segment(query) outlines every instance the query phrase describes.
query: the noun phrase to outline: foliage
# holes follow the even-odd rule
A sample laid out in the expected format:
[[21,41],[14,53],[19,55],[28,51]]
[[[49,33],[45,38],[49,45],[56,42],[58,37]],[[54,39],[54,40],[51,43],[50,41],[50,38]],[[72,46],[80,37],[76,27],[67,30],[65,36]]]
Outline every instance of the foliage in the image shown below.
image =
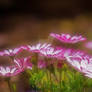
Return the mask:
[[34,87],[35,87],[41,91],[42,92],[87,92],[88,89],[91,89],[92,85],[92,79],[89,79],[85,77],[81,74],[73,69],[71,69],[65,64],[64,64],[61,69],[56,68],[54,69],[54,73],[46,69],[40,69],[36,71],[34,68],[31,72],[29,70],[30,77],[29,81],[31,86]]

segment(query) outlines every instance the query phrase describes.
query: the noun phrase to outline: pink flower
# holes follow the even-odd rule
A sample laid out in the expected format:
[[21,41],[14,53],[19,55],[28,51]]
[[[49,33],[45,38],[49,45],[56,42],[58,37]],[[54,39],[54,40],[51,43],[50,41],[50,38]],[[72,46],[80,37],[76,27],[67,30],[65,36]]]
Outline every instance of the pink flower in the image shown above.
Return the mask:
[[52,58],[57,58],[58,57],[59,59],[59,54],[63,52],[62,51],[61,49],[59,50],[54,49],[56,48],[50,47],[49,48],[41,50],[40,51],[41,54],[47,57],[51,58],[54,57]]
[[70,64],[76,69],[80,72],[82,72],[84,75],[90,77],[88,78],[92,78],[92,57],[88,55],[82,55],[84,56],[77,54],[74,55],[72,56],[73,55],[69,56],[66,55],[66,59],[69,64]]
[[13,56],[18,54],[24,50],[27,50],[27,46],[20,46],[20,47],[12,49],[5,50],[0,52],[0,56]]
[[14,76],[22,72],[27,68],[28,69],[32,69],[32,65],[29,61],[29,58],[25,58],[21,59],[14,59],[14,61],[15,65],[11,66],[3,67],[2,65],[0,68],[0,75],[3,76],[7,77],[12,76]]
[[38,61],[38,68],[40,68],[41,69],[46,67],[47,65],[45,61],[40,61],[42,60]]
[[64,55],[64,57],[69,56],[78,56],[76,55],[82,56],[86,55],[86,53],[80,50],[70,49],[65,49],[63,57]]
[[3,76],[10,76],[14,75],[16,70],[17,70],[17,67],[14,66],[4,67],[1,66],[0,69],[0,75]]
[[60,50],[56,50],[50,45],[52,44],[46,44],[48,43],[43,44],[39,43],[35,46],[30,46],[29,44],[28,49],[28,51],[32,52],[36,52],[40,54],[41,55],[43,55],[49,57],[57,57],[57,55],[62,51]]
[[85,41],[86,39],[87,38],[83,38],[80,34],[80,36],[74,35],[76,36],[72,36],[69,34],[59,34],[51,33],[50,36],[51,36],[61,41],[61,42],[68,43],[76,43],[81,41]]
[[25,68],[30,69],[32,69],[32,63],[30,61],[30,57],[26,57],[28,58],[16,59],[14,59],[14,61],[19,68],[20,70],[24,70]]
[[69,49],[62,48],[60,47],[56,47],[56,50],[59,51],[60,51],[56,56],[57,58],[61,60],[65,60],[65,56],[64,56],[66,52],[68,53],[69,51],[70,53],[72,52],[67,50]]
[[92,49],[92,41],[90,41],[86,43],[83,45],[87,48]]
[[59,53],[57,53],[55,57],[58,59],[65,60],[65,56],[67,55],[68,56],[73,55],[71,56],[76,55],[81,55],[82,56],[86,54],[86,53],[80,50],[70,49],[72,48],[65,49],[67,48],[56,47],[56,51],[59,51]]
[[49,48],[51,45],[52,44],[43,43],[45,44],[38,43],[37,45],[29,46],[31,45],[26,46],[29,48],[27,50],[30,52],[35,52],[40,53],[41,50]]

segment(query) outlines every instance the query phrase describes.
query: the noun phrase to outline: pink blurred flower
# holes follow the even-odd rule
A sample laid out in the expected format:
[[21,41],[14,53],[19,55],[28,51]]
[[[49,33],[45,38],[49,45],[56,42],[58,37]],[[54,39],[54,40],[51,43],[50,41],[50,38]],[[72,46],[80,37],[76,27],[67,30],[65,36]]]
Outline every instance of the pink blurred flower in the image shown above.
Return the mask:
[[80,50],[70,49],[65,49],[64,56],[63,54],[64,57],[69,56],[85,56],[86,54],[87,53]]
[[26,68],[28,69],[32,69],[32,63],[30,61],[30,57],[25,57],[27,58],[15,59],[14,60],[14,61],[19,68],[20,69],[22,70]]
[[41,50],[40,51],[41,54],[47,57],[52,58],[57,58],[58,57],[59,59],[59,54],[63,52],[62,51],[61,49],[57,50],[55,48],[51,47],[49,47],[49,48]]
[[30,46],[29,44],[28,49],[28,51],[32,52],[36,52],[40,54],[41,55],[49,57],[57,57],[57,54],[58,56],[61,51],[61,49],[59,50],[60,49],[56,50],[54,50],[56,49],[52,47],[51,44],[46,44],[48,43],[43,44],[39,43],[35,46]]
[[84,75],[90,77],[88,78],[92,78],[92,57],[88,55],[82,55],[84,56],[77,54],[75,55],[71,56],[73,55],[69,56],[65,55],[67,56],[65,57],[68,63],[70,64],[76,69],[80,72],[82,72]]
[[[56,56],[58,59],[65,60],[64,54],[67,52],[68,54],[68,50],[64,48],[58,47],[56,47],[57,52],[59,50],[60,51]],[[69,52],[70,52],[70,51],[69,50]]]
[[10,76],[15,75],[15,72],[17,69],[18,68],[14,66],[4,67],[1,66],[0,69],[0,75],[3,76]]
[[12,76],[14,76],[22,72],[27,68],[28,69],[32,69],[32,63],[29,62],[29,59],[31,58],[24,58],[22,59],[14,59],[14,61],[15,65],[11,66],[3,67],[2,65],[0,68],[0,75],[3,76],[7,77]]
[[83,45],[87,48],[92,49],[92,41],[90,41],[86,43]]
[[51,45],[52,44],[43,43],[45,44],[38,43],[37,45],[33,45],[33,46],[28,45],[28,51],[33,52],[40,52],[41,50],[49,48]]
[[61,41],[61,42],[68,43],[76,43],[81,41],[85,41],[86,39],[87,38],[83,38],[80,34],[80,36],[74,35],[76,36],[72,36],[69,34],[59,34],[51,33],[50,36],[51,36]]
[[45,61],[40,61],[42,60],[38,61],[38,68],[40,68],[41,69],[46,67],[47,65]]
[[67,48],[56,47],[56,50],[61,52],[57,53],[56,58],[63,60],[65,60],[65,56],[67,55],[68,56],[73,55],[71,56],[76,55],[81,55],[82,56],[86,54],[86,53],[80,50],[76,50],[72,48],[71,50],[71,48],[65,49]]
[[5,50],[0,52],[0,56],[13,56],[18,54],[24,50],[27,50],[27,46],[20,46],[20,47],[12,49]]

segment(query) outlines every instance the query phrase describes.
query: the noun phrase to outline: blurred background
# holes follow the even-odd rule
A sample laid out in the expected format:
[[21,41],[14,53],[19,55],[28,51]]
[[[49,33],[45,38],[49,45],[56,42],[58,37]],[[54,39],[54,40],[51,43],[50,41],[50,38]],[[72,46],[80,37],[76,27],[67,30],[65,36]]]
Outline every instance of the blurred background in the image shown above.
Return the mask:
[[[14,48],[14,47],[26,44],[31,44],[35,42],[44,41],[48,38],[49,38],[49,33],[53,32],[58,33],[66,33],[81,34],[84,36],[85,36],[89,39],[87,40],[92,40],[92,1],[90,0],[0,0],[0,50],[6,49],[9,48]],[[0,90],[2,89],[0,92],[6,92],[7,89],[8,89],[6,83],[5,85],[5,82],[0,81]],[[6,84],[6,90],[4,89],[3,89]],[[22,90],[21,92],[23,92]]]
[[81,34],[85,34],[92,31],[92,1],[90,0],[0,0],[0,47],[1,49],[11,47],[16,47],[16,45],[27,44],[25,43],[29,44],[34,41],[38,41],[41,39],[47,39],[48,36],[50,32],[64,33],[75,32]]

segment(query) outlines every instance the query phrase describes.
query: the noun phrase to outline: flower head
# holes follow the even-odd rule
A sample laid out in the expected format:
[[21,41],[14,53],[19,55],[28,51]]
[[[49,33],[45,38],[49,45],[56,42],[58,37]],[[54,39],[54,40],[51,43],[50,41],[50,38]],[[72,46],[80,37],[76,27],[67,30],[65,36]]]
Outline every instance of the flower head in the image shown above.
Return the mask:
[[86,40],[86,38],[83,38],[80,34],[80,36],[75,35],[77,36],[72,36],[69,34],[59,34],[51,33],[50,36],[51,36],[61,41],[61,42],[68,43],[75,43]]
[[28,45],[28,51],[33,52],[38,52],[38,54],[41,50],[49,48],[51,45],[52,44],[46,44],[48,43],[43,44],[39,43],[35,46],[32,46]]
[[59,59],[59,54],[63,51],[61,49],[59,50],[54,49],[56,48],[50,47],[49,48],[41,50],[40,51],[41,54],[47,57],[51,58],[54,57],[52,58],[57,58],[58,57]]
[[76,69],[80,72],[82,72],[84,75],[90,77],[88,78],[92,78],[92,57],[88,55],[82,55],[84,56],[77,54],[76,55],[70,56],[66,56],[66,59],[69,64],[70,64]]
[[73,55],[71,56],[76,55],[81,55],[82,56],[86,54],[85,52],[84,54],[84,52],[80,50],[76,50],[72,48],[67,48],[69,49],[58,47],[56,47],[55,51],[59,52],[56,54],[54,54],[56,55],[52,57],[56,57],[56,58],[61,60],[65,60],[65,56],[68,56]]
[[64,53],[63,57],[64,55],[64,59],[66,56],[82,56],[86,55],[86,53],[80,50],[77,50],[69,48],[70,49],[65,49]]
[[21,59],[14,59],[14,61],[15,65],[11,66],[3,67],[2,65],[0,68],[0,75],[3,76],[7,77],[12,76],[14,76],[22,72],[27,68],[28,69],[32,69],[32,65],[29,61],[29,58],[25,58]]
[[0,70],[0,75],[3,76],[13,76],[14,75],[16,70],[17,70],[17,67],[13,66],[3,67],[1,65]]
[[57,57],[57,54],[58,56],[61,51],[61,49],[59,50],[58,48],[57,50],[50,45],[52,44],[46,44],[48,43],[42,44],[40,43],[35,46],[28,46],[28,51],[32,52],[36,52],[43,56],[52,57]]
[[0,56],[13,56],[18,54],[24,50],[27,50],[27,46],[20,46],[20,47],[12,49],[5,50],[0,52]]
[[38,68],[40,68],[41,69],[46,67],[47,65],[45,61],[40,60],[39,62],[38,60]]
[[25,68],[30,69],[32,69],[32,63],[30,61],[30,57],[25,57],[27,58],[15,59],[14,60],[14,61],[17,67],[19,67],[20,70],[24,70]]
[[89,49],[92,49],[92,41],[90,41],[86,43],[85,42],[84,46]]

